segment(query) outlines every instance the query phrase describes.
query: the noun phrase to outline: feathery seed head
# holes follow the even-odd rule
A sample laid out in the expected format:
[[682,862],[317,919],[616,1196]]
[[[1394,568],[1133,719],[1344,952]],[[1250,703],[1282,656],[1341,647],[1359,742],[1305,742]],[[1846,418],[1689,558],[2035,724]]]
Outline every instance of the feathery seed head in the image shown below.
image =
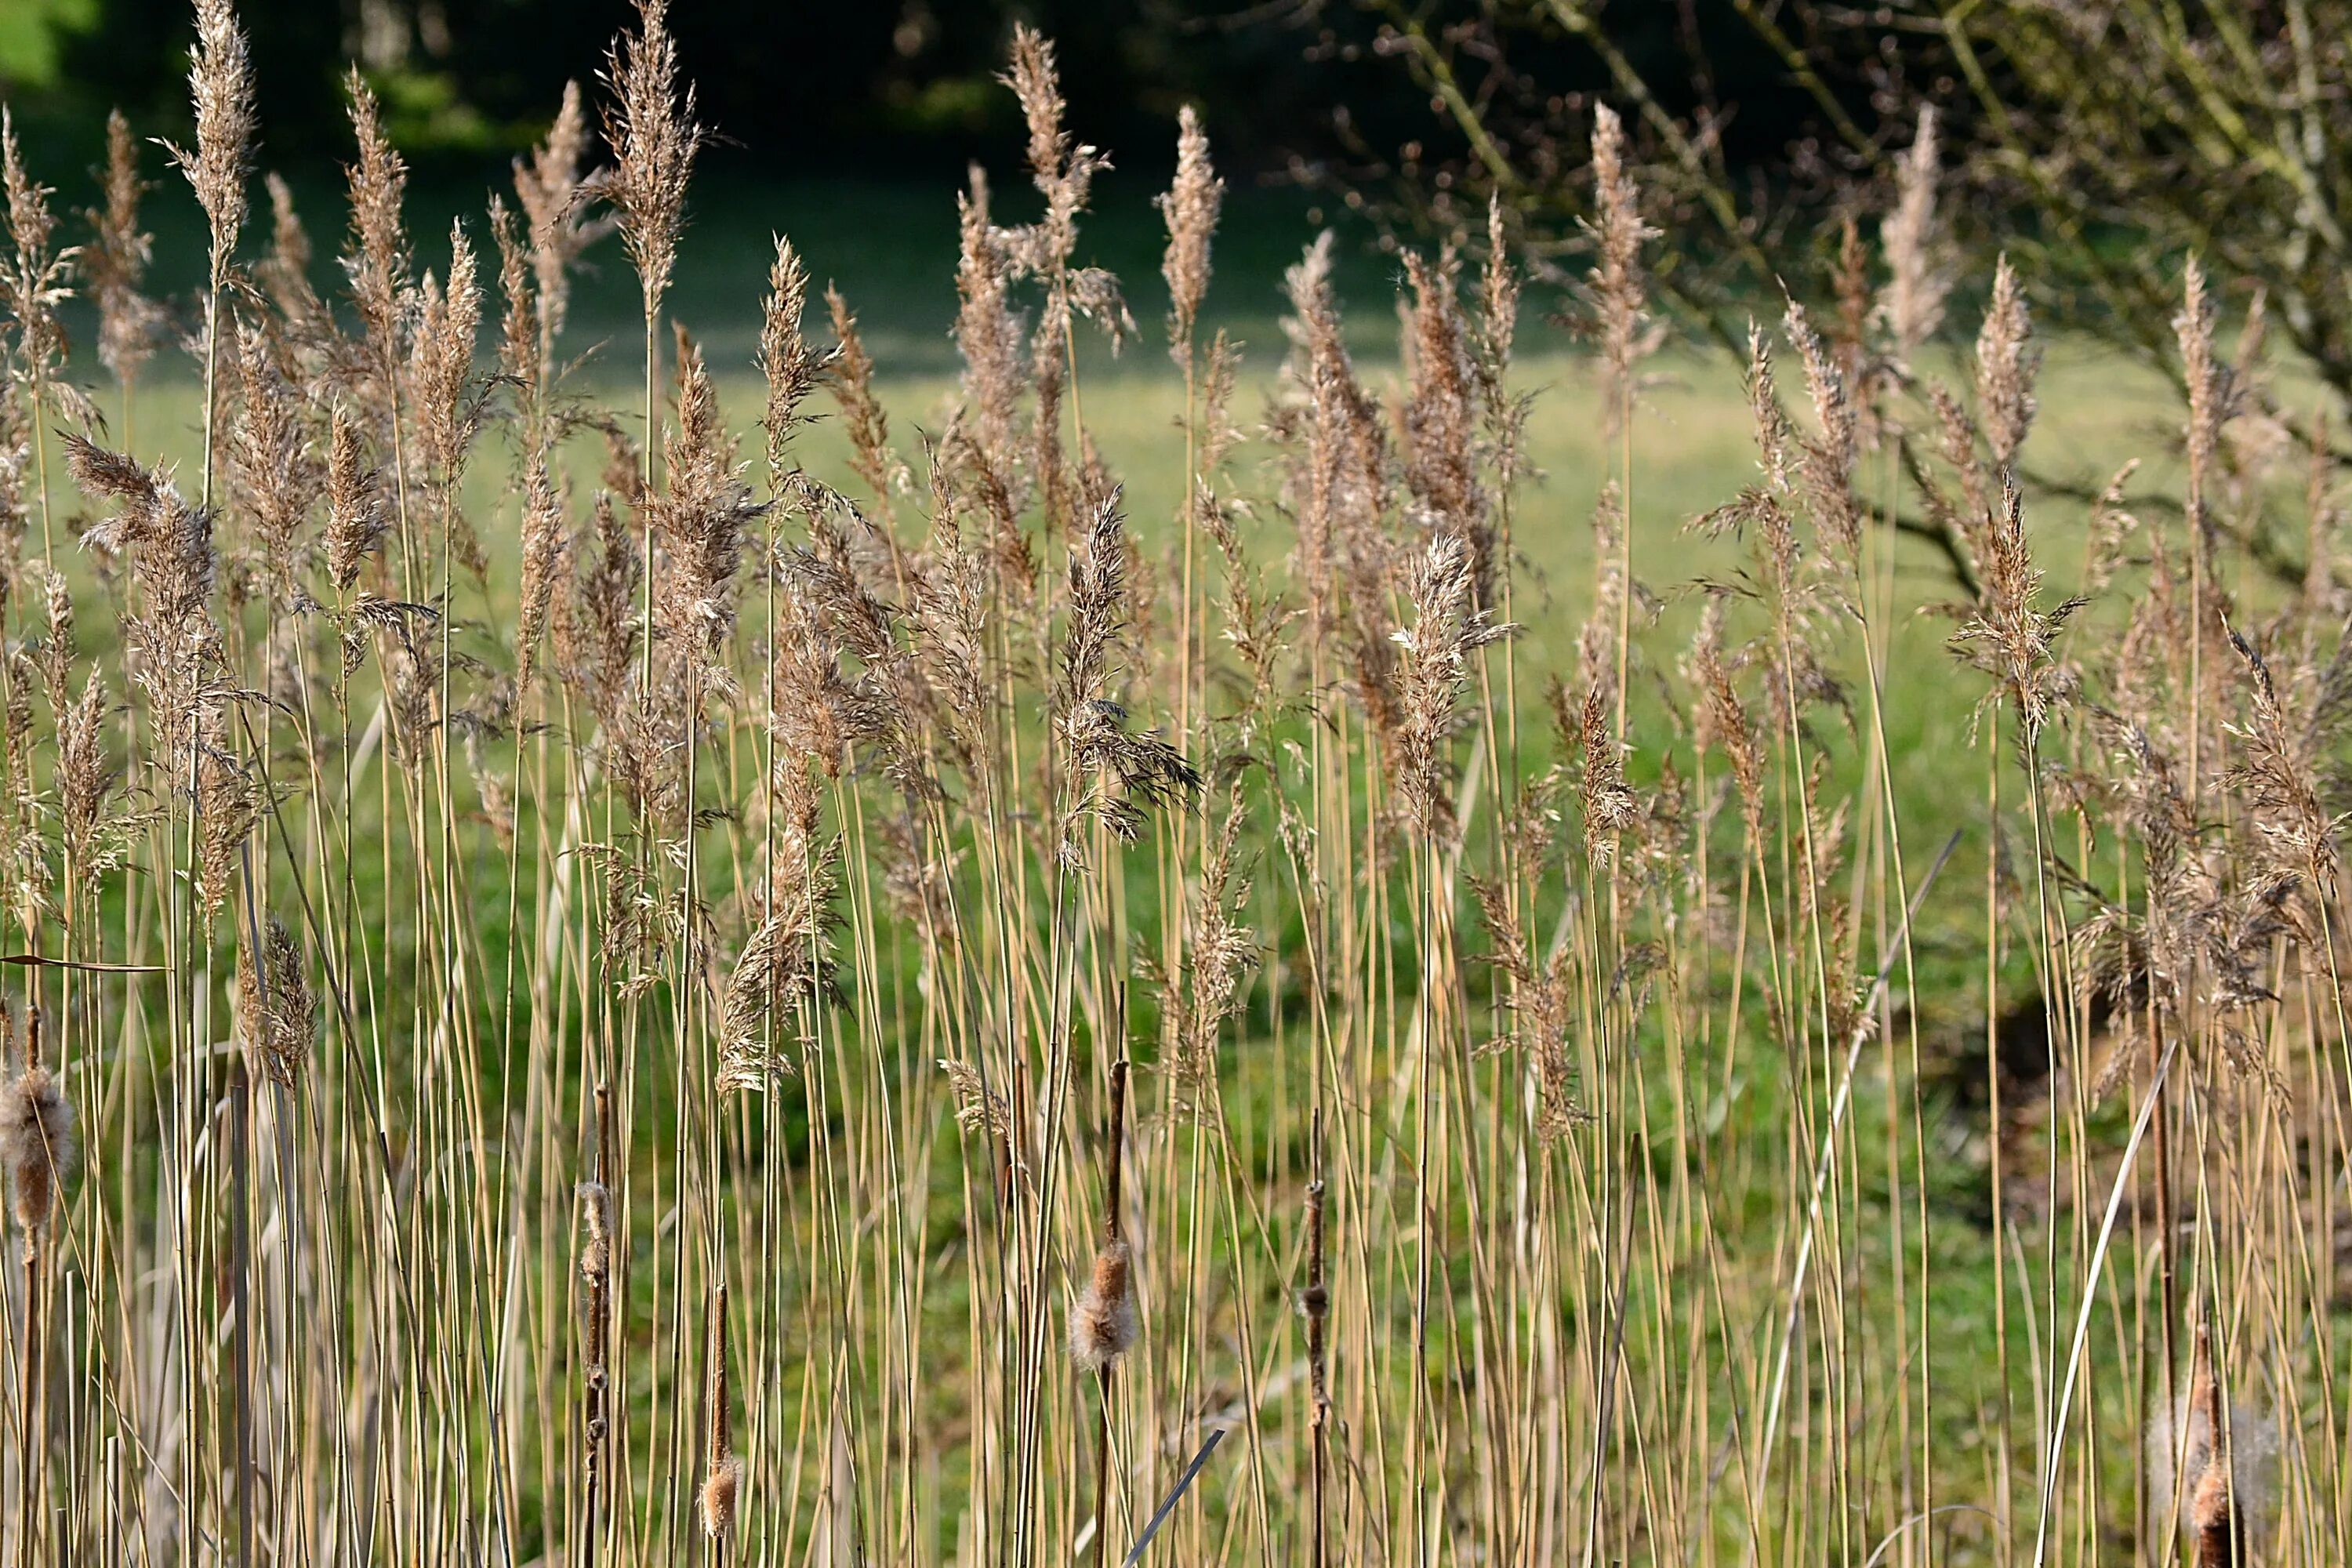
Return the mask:
[[782,484],[790,440],[806,417],[798,411],[831,362],[831,357],[810,343],[800,327],[806,308],[808,278],[800,256],[788,240],[780,236],[774,237],[775,254],[769,275],[770,291],[764,301],[759,358],[768,391],[763,420],[772,489]]
[[74,1110],[49,1068],[35,1061],[24,1067],[0,1090],[0,1163],[6,1167],[15,1216],[20,1227],[29,1233],[42,1232],[52,1217],[60,1188],[72,1173],[78,1152]]
[[1166,219],[1168,241],[1161,271],[1171,291],[1169,330],[1171,350],[1181,363],[1187,356],[1197,317],[1210,278],[1210,252],[1224,187],[1213,172],[1208,140],[1193,107],[1188,104],[1180,110],[1177,169],[1171,190],[1156,200]]
[[545,139],[534,147],[528,163],[519,157],[514,163],[514,183],[528,228],[541,335],[540,353],[544,377],[568,312],[571,267],[583,248],[612,227],[609,219],[591,223],[581,215],[588,195],[580,169],[589,143],[589,131],[578,82],[567,81],[559,111]]
[[196,144],[193,151],[166,143],[173,161],[188,179],[208,220],[211,238],[211,279],[216,288],[224,279],[247,210],[247,188],[255,124],[252,71],[247,37],[229,0],[195,0],[198,40],[192,49],[190,80],[196,126]]
[[1106,1241],[1095,1255],[1088,1280],[1069,1313],[1069,1343],[1072,1359],[1084,1369],[1100,1373],[1113,1365],[1135,1344],[1139,1330],[1132,1284],[1130,1249],[1123,1238]]
[[716,1458],[699,1490],[698,1503],[701,1525],[707,1536],[715,1541],[730,1538],[736,1525],[744,1476],[744,1463],[739,1456],[729,1454]]
[[2041,353],[2032,343],[2030,317],[2013,268],[2005,252],[1998,260],[1991,299],[1977,345],[1977,392],[1979,417],[1997,469],[2011,468],[2037,411],[2032,389]]
[[100,314],[99,353],[101,363],[125,385],[133,380],[152,352],[163,327],[163,308],[140,290],[152,256],[152,236],[139,227],[139,208],[148,185],[138,171],[136,141],[119,109],[109,113],[104,208],[87,214],[96,237],[80,258],[81,269]]
[[692,85],[679,85],[676,41],[667,28],[667,0],[638,0],[639,30],[620,36],[609,50],[604,80],[613,98],[605,110],[605,135],[617,161],[604,190],[617,210],[624,244],[639,276],[647,317],[657,311],[672,278],[692,163],[707,132],[694,119],[696,97]]
[[379,374],[390,375],[400,357],[399,334],[402,297],[407,287],[410,259],[402,213],[407,177],[406,164],[383,131],[378,100],[355,67],[345,79],[359,158],[347,170],[352,243],[343,261],[354,303]]
[[1912,145],[1897,163],[1895,207],[1881,223],[1881,237],[1891,274],[1879,305],[1880,313],[1902,356],[1915,354],[1940,324],[1950,281],[1941,254],[1936,208],[1938,162],[1936,114],[1932,105],[1921,105]]

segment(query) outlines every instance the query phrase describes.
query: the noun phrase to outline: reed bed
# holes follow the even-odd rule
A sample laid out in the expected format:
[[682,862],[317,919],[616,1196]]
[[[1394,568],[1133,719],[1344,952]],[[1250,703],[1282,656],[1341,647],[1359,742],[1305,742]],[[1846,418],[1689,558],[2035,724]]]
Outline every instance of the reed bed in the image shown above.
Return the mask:
[[[1102,155],[1066,123],[1050,43],[1019,32],[1004,78],[1026,118],[1034,221],[1009,225],[975,170],[952,270],[961,384],[934,428],[893,427],[854,310],[777,240],[745,442],[668,297],[704,128],[656,0],[478,221],[410,236],[402,160],[357,74],[341,287],[321,292],[285,185],[257,178],[247,45],[226,0],[199,0],[194,140],[165,176],[121,120],[81,245],[6,131],[8,391],[0,411],[0,883],[11,925],[0,1149],[10,1199],[0,1485],[16,1563],[1844,1563],[2346,1562],[2352,1549],[2346,1439],[2348,1031],[2336,924],[2348,600],[2331,436],[2190,259],[2179,285],[2180,482],[2071,496],[2033,478],[2037,345],[2016,268],[1955,295],[1925,120],[1889,211],[1833,236],[1834,266],[1749,334],[1753,483],[1692,520],[1649,500],[1676,440],[1644,426],[1663,247],[1599,111],[1592,266],[1569,310],[1591,331],[1604,470],[1537,491],[1512,216],[1403,262],[1394,372],[1358,365],[1323,239],[1289,273],[1286,342],[1241,351],[1202,314],[1221,196],[1207,127],[1181,119],[1165,271],[1184,480],[1171,516],[1139,519],[1087,425],[1125,382],[1081,383],[1081,340],[1148,338],[1079,239]],[[604,406],[565,331],[573,268],[614,229],[643,300],[642,381]],[[184,176],[209,223],[202,298],[149,300],[141,193]],[[141,411],[173,321],[201,389],[200,463],[161,464]],[[1895,786],[1918,731],[1888,698],[1974,714],[1927,802]],[[1532,584],[1528,537],[1592,492],[1589,582]],[[99,311],[95,374],[58,326],[69,292]],[[850,456],[830,480],[802,456],[821,416]]]

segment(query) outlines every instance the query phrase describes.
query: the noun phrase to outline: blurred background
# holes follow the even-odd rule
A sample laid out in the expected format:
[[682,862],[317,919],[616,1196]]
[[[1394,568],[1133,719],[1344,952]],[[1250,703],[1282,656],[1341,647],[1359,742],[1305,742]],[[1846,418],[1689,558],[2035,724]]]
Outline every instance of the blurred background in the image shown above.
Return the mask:
[[[1199,107],[1231,191],[1207,318],[1264,345],[1276,329],[1281,271],[1321,226],[1339,230],[1343,298],[1381,300],[1396,281],[1395,248],[1482,234],[1489,196],[1507,206],[1512,244],[1537,269],[1536,315],[1570,323],[1589,232],[1592,112],[1603,101],[1625,116],[1652,247],[1653,294],[1685,345],[1737,350],[1749,315],[1777,316],[1783,289],[1828,306],[1848,225],[1873,241],[1895,202],[1896,168],[1934,111],[1937,262],[1959,285],[1952,321],[1973,320],[1996,250],[2016,261],[2043,328],[2079,332],[2179,384],[2171,326],[2184,258],[2201,254],[2232,312],[2263,298],[2279,341],[2337,395],[2352,394],[2352,235],[2338,219],[2352,196],[2352,0],[2207,0],[2194,6],[2030,0],[864,0],[835,5],[677,0],[670,21],[713,141],[698,166],[677,313],[730,363],[747,352],[773,231],[786,233],[860,310],[886,371],[947,372],[955,195],[972,161],[992,172],[1003,218],[1028,216],[1017,105],[996,79],[1015,21],[1034,23],[1057,43],[1074,132],[1114,154],[1082,236],[1083,259],[1118,272],[1139,322],[1158,316],[1160,225],[1150,198],[1167,184],[1179,106]],[[609,41],[635,16],[629,0],[246,0],[260,88],[261,162],[293,185],[330,291],[340,234],[346,62],[360,63],[415,173],[409,217],[428,263],[452,216],[476,216],[576,79],[593,102]],[[73,210],[92,203],[106,112],[119,106],[143,136],[186,137],[186,0],[0,0],[0,91],[26,136],[33,170]],[[195,211],[182,181],[159,178],[149,206],[163,293],[187,289]],[[574,318],[583,331],[630,331],[635,297],[615,258],[592,253]]]
[[[1272,328],[1281,272],[1319,226],[1337,225],[1363,298],[1387,292],[1385,250],[1460,226],[1448,198],[1483,187],[1473,148],[1433,63],[1486,112],[1514,117],[1513,139],[1541,166],[1573,166],[1593,93],[1628,68],[1654,79],[1668,113],[1709,119],[1709,156],[1723,177],[1753,188],[1792,189],[1822,108],[1738,15],[1746,0],[1674,0],[1609,7],[1600,44],[1532,11],[1515,24],[1486,8],[1226,0],[873,0],[825,6],[751,0],[678,0],[671,19],[704,121],[719,134],[698,169],[677,313],[730,356],[751,332],[772,229],[791,234],[820,279],[838,279],[870,323],[885,364],[906,372],[946,367],[956,192],[974,160],[992,170],[1006,212],[1024,211],[1019,110],[996,79],[1014,22],[1030,21],[1056,41],[1075,131],[1114,154],[1085,239],[1090,258],[1121,274],[1139,321],[1154,320],[1160,226],[1150,198],[1167,184],[1178,107],[1199,106],[1232,191],[1212,309],[1252,336]],[[385,105],[390,130],[415,169],[411,229],[424,240],[509,184],[509,160],[544,132],[568,79],[594,87],[611,39],[634,16],[627,0],[245,0],[260,87],[261,163],[292,184],[324,263],[340,236],[341,165],[350,148],[341,73],[355,59]],[[91,202],[107,111],[119,106],[146,137],[188,135],[184,61],[194,26],[184,0],[0,0],[0,83],[41,177],[73,208]],[[196,214],[181,181],[160,178],[150,205],[163,290],[183,292]],[[1516,195],[1537,250],[1575,248],[1575,196],[1530,187]],[[635,292],[610,258],[584,281],[579,320],[590,332],[631,320]],[[1838,90],[1866,100],[1870,83],[1841,67]],[[1717,83],[1736,85],[1734,113]]]

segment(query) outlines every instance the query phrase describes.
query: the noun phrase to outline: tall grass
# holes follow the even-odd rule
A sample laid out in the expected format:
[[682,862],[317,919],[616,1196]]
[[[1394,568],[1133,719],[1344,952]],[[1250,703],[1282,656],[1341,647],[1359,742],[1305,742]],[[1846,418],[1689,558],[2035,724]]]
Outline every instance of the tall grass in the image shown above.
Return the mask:
[[[701,349],[664,314],[700,131],[658,0],[612,51],[603,167],[577,91],[485,220],[420,247],[404,230],[404,170],[356,75],[346,290],[323,299],[283,184],[266,255],[243,247],[253,88],[226,0],[205,0],[187,174],[210,218],[197,497],[136,442],[163,310],[144,296],[139,147],[119,120],[92,244],[59,249],[48,201],[7,134],[9,395],[0,411],[7,1039],[0,1143],[13,1207],[0,1489],[18,1562],[1616,1563],[2342,1563],[2352,1547],[2342,1234],[2352,1050],[2337,952],[2339,762],[2352,700],[2333,448],[2292,437],[2255,304],[2227,349],[2195,263],[2183,279],[2184,494],[2116,482],[2082,507],[2031,479],[2037,358],[2020,271],[2000,261],[1968,376],[1930,374],[1958,267],[1939,246],[1930,121],[1873,250],[1850,222],[1822,299],[1750,333],[1755,482],[1690,524],[1696,582],[1646,499],[1679,438],[1643,416],[1659,246],[1602,118],[1591,317],[1608,426],[1590,562],[1559,669],[1522,652],[1520,618],[1559,613],[1527,579],[1537,401],[1515,379],[1522,275],[1499,207],[1478,247],[1408,257],[1394,378],[1351,358],[1326,237],[1299,259],[1263,407],[1242,407],[1241,349],[1202,321],[1222,185],[1189,112],[1165,213],[1183,488],[1170,517],[1139,519],[1087,424],[1079,339],[1137,332],[1115,278],[1084,265],[1079,226],[1104,158],[1066,126],[1051,45],[1024,29],[1011,54],[1042,216],[1002,225],[983,175],[961,196],[954,413],[916,441],[892,427],[846,298],[814,330],[803,260],[779,238],[763,312],[760,458],[740,450]],[[608,410],[566,369],[570,270],[614,226],[644,288],[643,405]],[[1924,804],[1897,787],[1902,702],[1974,710],[1961,785]],[[79,381],[56,315],[70,287],[96,303],[110,397]],[[845,489],[803,461],[825,393],[852,457]],[[1901,626],[1948,615],[1948,660],[1898,669]],[[53,537],[47,465],[58,454],[88,510]]]

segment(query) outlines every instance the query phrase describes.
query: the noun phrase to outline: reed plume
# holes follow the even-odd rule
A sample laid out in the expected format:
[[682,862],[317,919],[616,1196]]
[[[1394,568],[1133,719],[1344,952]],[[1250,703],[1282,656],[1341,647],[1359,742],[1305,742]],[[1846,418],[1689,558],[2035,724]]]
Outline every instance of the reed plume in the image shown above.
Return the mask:
[[1213,172],[1207,138],[1194,109],[1189,104],[1180,109],[1177,166],[1171,190],[1155,199],[1164,216],[1168,237],[1161,269],[1171,298],[1168,330],[1171,349],[1181,360],[1186,356],[1210,279],[1212,242],[1225,186]]
[[136,143],[127,121],[118,109],[110,112],[107,126],[108,153],[103,208],[85,214],[94,237],[79,260],[86,289],[100,312],[99,358],[125,391],[126,401],[164,325],[162,307],[142,290],[152,255],[152,236],[140,226],[140,202],[150,185],[139,173]]

